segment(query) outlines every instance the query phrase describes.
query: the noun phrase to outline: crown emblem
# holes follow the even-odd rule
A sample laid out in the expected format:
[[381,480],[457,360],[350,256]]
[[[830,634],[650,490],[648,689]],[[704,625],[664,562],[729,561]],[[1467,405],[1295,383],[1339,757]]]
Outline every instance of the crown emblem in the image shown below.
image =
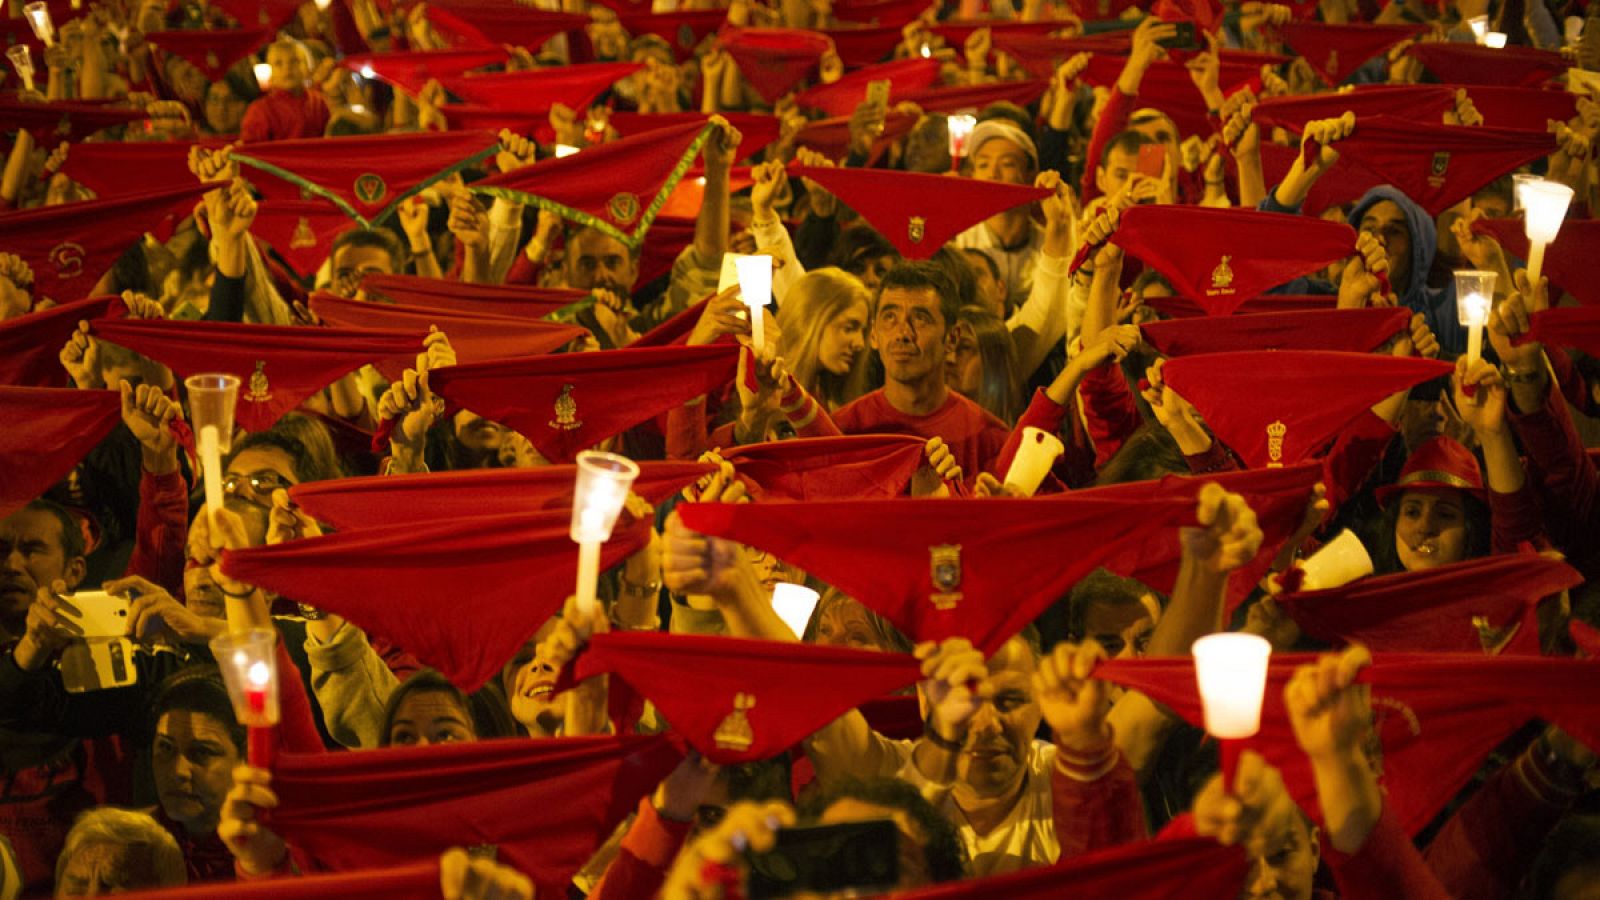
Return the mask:
[[925,230],[926,222],[924,217],[918,216],[911,216],[908,221],[908,238],[913,243],[921,243],[925,236]]
[[1219,263],[1213,270],[1211,274],[1212,289],[1207,293],[1212,295],[1233,293],[1231,286],[1234,279],[1234,274],[1230,265],[1231,255],[1223,255]]
[[746,712],[756,704],[756,700],[752,694],[738,692],[734,698],[732,711],[721,721],[713,735],[717,748],[739,752],[743,752],[749,749],[754,742],[753,730]]
[[1268,468],[1282,467],[1283,449],[1284,439],[1288,429],[1282,421],[1278,420],[1268,425],[1266,431],[1268,439],[1267,444],[1269,461]]
[[623,225],[631,224],[638,216],[640,211],[639,200],[635,194],[627,192],[618,192],[607,202],[607,210],[612,219],[618,224]]
[[1452,155],[1446,151],[1439,151],[1434,153],[1431,164],[1430,174],[1428,180],[1430,185],[1436,188],[1442,186]]
[[938,610],[946,610],[954,608],[963,598],[963,593],[959,589],[963,579],[961,556],[961,545],[936,545],[929,548],[930,558],[930,581],[934,589],[930,596],[930,600]]
[[571,395],[575,385],[565,384],[554,403],[555,419],[547,423],[550,428],[562,431],[573,431],[582,427],[583,423],[576,419],[577,404]]
[[382,177],[375,173],[369,172],[356,177],[353,186],[354,193],[357,199],[366,204],[375,204],[382,200],[387,192],[387,186]]
[[300,217],[298,223],[290,241],[290,249],[298,249],[316,247],[316,237],[311,228],[307,217]]
[[272,400],[272,395],[270,385],[264,370],[266,364],[264,360],[257,360],[252,374],[249,379],[248,385],[249,389],[246,398],[253,402],[262,403]]

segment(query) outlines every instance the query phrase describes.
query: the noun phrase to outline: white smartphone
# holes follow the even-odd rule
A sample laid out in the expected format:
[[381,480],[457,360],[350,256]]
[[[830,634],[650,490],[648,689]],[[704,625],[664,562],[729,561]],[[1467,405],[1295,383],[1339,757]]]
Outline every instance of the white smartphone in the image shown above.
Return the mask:
[[73,640],[63,649],[60,659],[60,668],[65,689],[73,694],[124,687],[135,684],[138,678],[134,660],[135,647],[131,641],[121,637]]
[[123,638],[128,632],[130,602],[128,598],[117,596],[101,591],[87,591],[71,594],[65,598],[81,615],[74,617],[83,630],[83,639],[112,638]]

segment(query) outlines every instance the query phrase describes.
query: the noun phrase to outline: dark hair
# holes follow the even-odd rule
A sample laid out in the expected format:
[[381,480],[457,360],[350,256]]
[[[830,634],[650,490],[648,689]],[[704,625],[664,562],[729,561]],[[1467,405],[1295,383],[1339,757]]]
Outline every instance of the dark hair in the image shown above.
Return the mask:
[[247,730],[236,720],[231,700],[219,670],[210,664],[183,668],[168,677],[158,689],[152,702],[149,723],[152,739],[161,717],[174,710],[203,714],[210,717],[223,726],[238,753],[242,755],[246,752]]
[[1157,143],[1152,138],[1138,131],[1129,129],[1118,133],[1108,141],[1102,150],[1098,165],[1102,168],[1106,167],[1111,154],[1117,152],[1132,154],[1137,154],[1140,148],[1146,145]]
[[342,472],[326,429],[321,423],[301,415],[292,413],[275,423],[269,431],[249,433],[237,439],[224,463],[224,468],[244,450],[267,448],[279,450],[290,458],[296,483],[304,483],[341,477]]
[[966,877],[967,861],[963,847],[954,825],[911,784],[896,778],[873,778],[865,780],[847,780],[815,795],[803,806],[802,813],[807,820],[816,820],[831,806],[841,800],[850,799],[902,812],[911,819],[920,835],[923,856],[933,883],[940,883],[959,880]]
[[23,507],[21,511],[41,512],[51,515],[56,519],[62,534],[61,541],[64,559],[68,561],[84,557],[87,551],[84,536],[79,523],[65,507],[53,501],[41,498],[30,501]]
[[1472,198],[1475,202],[1481,198],[1498,198],[1504,202],[1508,210],[1514,207],[1514,182],[1511,174],[1506,174],[1497,178],[1473,193]]
[[399,708],[406,698],[414,694],[427,693],[442,693],[447,695],[457,704],[474,727],[474,737],[477,737],[476,718],[472,713],[472,705],[466,695],[456,686],[433,669],[423,669],[414,673],[391,692],[384,706],[381,729],[378,738],[380,747],[391,746],[391,731]]
[[1600,878],[1600,815],[1569,815],[1561,820],[1544,839],[1540,853],[1533,863],[1529,876],[1527,896],[1530,900],[1556,900],[1556,890],[1564,877],[1575,872],[1586,872],[1591,880]]
[[[977,279],[976,274],[962,251],[947,245],[938,249],[927,261],[942,267],[955,289],[957,308],[979,303]],[[954,323],[954,317],[947,316],[947,322]]]
[[1093,483],[1098,486],[1153,480],[1169,474],[1189,474],[1188,465],[1176,442],[1166,430],[1157,423],[1147,423],[1135,430],[1125,443],[1099,471]]
[[977,395],[969,398],[1009,426],[1023,410],[1022,389],[1023,381],[1014,343],[1004,321],[987,308],[976,304],[968,304],[958,309],[957,320],[972,329],[977,346],[982,372]]
[[394,271],[399,272],[408,260],[405,246],[391,230],[382,227],[374,228],[366,228],[356,227],[337,235],[329,248],[329,258],[330,262],[337,257],[341,250],[348,247],[380,249],[388,254]]
[[[1392,574],[1404,571],[1395,544],[1395,530],[1404,495],[1403,491],[1390,498],[1379,519],[1377,529],[1369,531],[1367,543],[1376,574]],[[1465,491],[1459,491],[1463,506],[1465,533],[1465,558],[1472,560],[1490,555],[1492,531],[1490,510],[1486,503]]]
[[900,257],[899,251],[881,234],[865,224],[858,224],[842,230],[835,244],[829,262],[849,273],[859,277],[865,270],[870,261],[886,256]]
[[1159,605],[1164,607],[1167,601],[1160,593],[1135,579],[1119,576],[1102,567],[1092,572],[1077,583],[1067,597],[1068,609],[1067,626],[1068,638],[1076,642],[1086,638],[1086,621],[1089,608],[1095,604],[1106,604],[1114,606],[1142,605],[1143,596],[1150,595],[1156,597]]
[[997,281],[1001,279],[1001,273],[997,265],[991,256],[983,250],[978,248],[962,248],[961,252],[969,263],[978,262],[987,269],[993,279]]
[[874,301],[874,319],[878,303],[884,291],[894,289],[914,291],[929,290],[934,291],[947,330],[955,324],[960,305],[958,288],[948,274],[948,267],[929,260],[903,260],[884,275]]

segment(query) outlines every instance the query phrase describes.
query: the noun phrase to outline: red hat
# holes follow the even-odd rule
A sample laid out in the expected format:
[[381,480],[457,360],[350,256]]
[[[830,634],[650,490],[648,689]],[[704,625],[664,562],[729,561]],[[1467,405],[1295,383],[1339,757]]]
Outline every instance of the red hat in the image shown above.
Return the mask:
[[510,3],[428,3],[427,13],[430,23],[437,29],[453,34],[462,40],[463,46],[496,47],[508,44],[523,47],[535,53],[550,39],[561,33],[579,33],[592,20],[586,15],[547,11]]
[[860,2],[850,1],[833,4],[832,15],[836,20],[898,29],[918,18],[932,5],[930,0],[864,0]]
[[866,99],[869,83],[879,80],[888,80],[891,84],[889,96],[891,103],[908,93],[926,89],[938,83],[940,63],[933,59],[914,58],[869,66],[850,73],[830,84],[819,84],[797,95],[796,100],[801,107],[819,109],[829,116],[849,116]]
[[615,632],[595,635],[575,665],[578,680],[612,672],[650,700],[695,749],[714,763],[729,765],[769,758],[786,750],[857,705],[914,683],[920,678],[919,663],[909,655],[777,641],[659,633]]
[[1342,429],[1388,395],[1453,371],[1453,366],[1445,361],[1325,351],[1248,351],[1179,357],[1166,362],[1163,377],[1167,385],[1197,409],[1212,432],[1249,467],[1291,465],[1317,453]]
[[680,347],[619,350],[458,365],[434,371],[429,378],[432,390],[455,404],[520,432],[550,461],[569,462],[580,451],[730,382],[735,373],[737,348],[731,344],[704,347]]
[[727,27],[720,32],[718,40],[722,49],[728,52],[748,82],[768,104],[774,103],[814,72],[820,59],[831,47],[826,37],[812,31],[783,28],[745,28]]
[[[1600,676],[1600,661],[1527,656],[1493,656],[1477,653],[1379,653],[1357,679],[1370,687],[1378,747],[1371,761],[1379,772],[1386,807],[1409,834],[1418,833],[1471,778],[1491,750],[1532,718],[1544,718],[1592,746],[1600,740],[1600,699],[1591,687]],[[1282,772],[1290,794],[1301,808],[1321,820],[1320,806],[1308,758],[1295,741],[1283,703],[1284,687],[1297,668],[1316,660],[1313,654],[1274,654],[1269,666],[1260,733],[1246,742]],[[1109,660],[1098,665],[1095,675],[1142,692],[1197,727],[1203,722],[1192,660],[1183,658]]]
[[1136,841],[1065,858],[1058,863],[986,878],[964,879],[894,894],[901,900],[984,900],[1001,897],[1011,900],[1056,900],[1063,897],[1090,898],[1117,898],[1121,900],[1168,900],[1175,897],[1220,898],[1239,896],[1245,890],[1249,863],[1241,848],[1224,846],[1209,838],[1183,837]]
[[1489,85],[1508,87],[1534,87],[1565,72],[1569,65],[1559,53],[1522,46],[1509,46],[1498,48],[1453,42],[1449,43],[1416,43],[1406,52],[1419,61],[1440,80],[1450,84]]
[[[1232,314],[1247,314],[1310,311],[1328,311],[1336,308],[1337,299],[1336,295],[1289,295],[1265,294],[1242,302],[1232,310]],[[1148,296],[1143,297],[1143,303],[1170,317],[1179,319],[1213,315],[1206,306],[1189,298],[1178,296]]]
[[64,476],[120,422],[121,400],[116,391],[0,386],[0,419],[8,424],[0,432],[0,519],[7,516],[38,497]]
[[[920,642],[964,635],[985,653],[993,652],[1096,566],[1127,548],[1155,541],[1156,535],[1193,520],[1194,502],[1186,498],[1121,501],[1091,500],[1068,494],[1026,499],[921,499],[749,504],[687,504],[677,508],[684,524],[694,531],[744,542],[765,550],[859,600]],[[1052,565],[1018,567],[1017,558],[1048,558]],[[1071,555],[1061,556],[1060,548],[1073,548]]]
[[1550,120],[1565,122],[1577,116],[1577,95],[1564,90],[1474,85],[1468,89],[1468,95],[1488,127],[1544,132]]
[[299,274],[314,274],[328,258],[334,239],[351,228],[349,218],[337,206],[325,199],[306,200],[264,200],[259,203],[256,218],[250,227],[252,235],[278,252]]
[[353,72],[362,73],[370,69],[378,77],[393,84],[414,95],[420,92],[429,80],[451,78],[475,69],[504,62],[509,56],[502,46],[453,50],[371,53],[348,56],[341,61],[343,66]]
[[77,329],[78,322],[121,317],[124,311],[120,298],[113,296],[100,296],[69,302],[0,322],[0,385],[14,386],[57,387],[63,385],[65,376],[59,357],[60,349]]
[[[310,299],[310,309],[328,324],[340,328],[404,331],[425,331],[431,326],[447,334],[461,363],[540,356],[556,351],[589,333],[585,327],[505,316],[452,311],[394,304],[384,304],[344,299],[325,292],[316,292]],[[377,362],[376,366],[390,381],[398,380],[406,369],[415,367],[415,353]]]
[[[368,632],[405,649],[467,691],[475,690],[495,674],[550,617],[558,613],[574,585],[578,554],[570,536],[570,511],[554,509],[508,515],[404,522],[350,530],[302,540],[225,553],[222,569],[229,575],[350,619]],[[624,518],[602,550],[602,569],[619,563],[646,543],[650,522]],[[374,573],[382,573],[383,590],[373,591]]]
[[1413,311],[1403,307],[1388,308],[1338,309],[1205,317],[1148,323],[1140,327],[1145,340],[1163,355],[1171,357],[1242,350],[1325,350],[1355,352],[1372,352],[1391,337],[1408,329]]
[[304,199],[303,192],[327,198],[367,228],[386,219],[401,199],[467,166],[488,158],[498,150],[498,139],[492,134],[480,132],[440,132],[291,140],[252,144],[246,153],[235,151],[231,158],[256,170],[249,178],[270,199]]
[[586,109],[595,98],[617,81],[643,70],[643,63],[594,63],[507,72],[450,77],[440,80],[448,90],[466,100],[497,110],[514,110],[520,113],[547,114],[557,102],[575,110]]
[[[537,885],[537,896],[561,896],[572,876],[644,797],[682,760],[683,753],[667,735],[475,741],[367,750],[359,753],[281,754],[273,768],[272,788],[280,802],[271,812],[272,827],[311,867],[344,871],[399,865],[439,856],[446,849],[464,844],[494,847],[497,860],[527,874]],[[438,893],[437,878],[428,892],[411,897]]]
[[262,431],[323,387],[368,363],[400,355],[421,352],[423,331],[389,331],[278,326],[204,321],[143,320],[101,320],[90,326],[95,337],[118,344],[166,365],[182,377],[205,372],[221,372],[237,376],[241,381],[236,411],[238,425],[248,431]]
[[739,476],[750,486],[753,500],[819,501],[886,498],[903,496],[913,474],[923,463],[925,440],[904,435],[885,434],[811,438],[746,445],[722,452],[723,458],[734,465]]
[[221,80],[235,63],[253,53],[272,37],[273,32],[266,28],[245,28],[241,29],[211,29],[149,32],[144,35],[146,41],[164,52],[181,57],[195,66],[211,81]]
[[[718,113],[741,133],[741,141],[734,158],[738,160],[747,159],[778,139],[780,127],[776,117],[766,114],[735,112]],[[652,131],[694,123],[704,126],[709,122],[710,114],[695,112],[671,113],[640,113],[618,112],[609,116],[608,125],[623,137],[630,137]]]
[[1430,124],[1439,123],[1443,114],[1454,109],[1454,88],[1447,85],[1363,85],[1351,90],[1307,95],[1292,95],[1264,98],[1251,110],[1251,120],[1262,126],[1282,126],[1298,133],[1308,121],[1340,117],[1346,112],[1353,112],[1359,122],[1372,115],[1388,115]]
[[818,30],[832,41],[836,51],[846,68],[851,69],[875,64],[884,61],[902,40],[902,32],[900,26],[867,26],[851,27],[847,25],[835,28]]
[[1363,23],[1335,25],[1306,22],[1298,22],[1281,27],[1280,32],[1284,41],[1296,52],[1306,58],[1313,70],[1331,86],[1340,85],[1368,60],[1383,53],[1396,44],[1418,36],[1428,27],[1422,24],[1377,25]]
[[[1142,107],[1151,107],[1169,116],[1184,134],[1209,135],[1213,129],[1207,105],[1184,65],[1174,62],[1162,61],[1152,64],[1141,81],[1137,102]],[[1098,87],[1110,87],[1116,84],[1126,61],[1125,57],[1096,52],[1081,77],[1086,83]],[[1220,63],[1219,84],[1224,94],[1231,94],[1240,87],[1248,85],[1259,88],[1260,69],[1258,65],[1235,63]]]
[[[339,530],[376,527],[422,517],[433,520],[501,515],[570,508],[577,467],[570,465],[551,465],[528,469],[481,469],[372,478],[360,477],[303,483],[290,488],[290,498],[312,517]],[[717,470],[711,464],[679,461],[639,461],[640,474],[629,490],[649,502],[659,504],[693,481]]]
[[1484,650],[1475,619],[1483,618],[1494,628],[1521,626],[1505,652],[1540,655],[1536,606],[1542,599],[1583,583],[1583,575],[1565,563],[1533,554],[1516,553],[1496,555],[1421,571],[1363,578],[1339,588],[1282,595],[1277,601],[1310,638],[1334,644],[1361,642],[1374,651],[1471,652]]
[[395,303],[470,313],[540,318],[583,300],[587,294],[573,289],[507,285],[483,285],[409,275],[371,274],[362,279],[363,288],[370,294],[376,294]]
[[613,236],[631,247],[637,247],[660,209],[710,134],[711,126],[691,123],[655,130],[484,179],[474,184],[472,190],[536,205]]
[[[841,160],[846,157],[850,143],[850,117],[843,116],[810,121],[802,127],[796,137],[796,144],[816,151],[831,159]],[[913,114],[890,112],[885,118],[883,130],[874,140],[868,155],[868,161],[871,165],[879,162],[888,149],[915,126],[919,117]]]
[[672,46],[676,58],[681,61],[691,58],[695,50],[706,37],[716,32],[727,20],[726,10],[720,8],[688,10],[652,14],[647,9],[639,12],[619,11],[618,18],[622,27],[631,35],[653,34],[660,37]]
[[902,100],[916,104],[926,112],[958,112],[965,109],[982,108],[997,102],[1008,102],[1027,107],[1040,98],[1049,85],[1048,79],[964,86],[934,87],[895,98],[897,102]]
[[15,254],[30,266],[34,275],[34,294],[58,300],[76,300],[88,295],[98,280],[130,246],[179,209],[186,210],[209,189],[196,183],[182,188],[0,214],[0,251]]
[[1009,55],[1035,78],[1049,81],[1062,61],[1080,52],[1103,53],[1126,52],[1130,42],[1130,33],[1119,32],[1089,37],[1061,38],[1009,31],[993,34],[993,45],[995,50]]
[[141,110],[88,101],[59,101],[44,103],[23,102],[12,97],[0,99],[0,121],[4,122],[7,130],[26,129],[41,146],[52,147],[63,140],[76,145],[99,130],[148,120],[150,115]]
[[789,174],[811,178],[862,216],[907,258],[926,259],[963,231],[996,214],[1049,197],[1051,192],[1044,188],[920,173],[789,165]]
[[[188,166],[188,156],[194,143],[170,141],[148,142],[104,142],[73,143],[61,167],[63,173],[94,191],[99,199],[108,199],[115,196],[190,188],[196,184],[196,177]],[[224,145],[219,140],[198,141],[199,146],[217,149]],[[139,172],[140,178],[126,178],[127,172]]]
[[[1594,279],[1590,261],[1600,258],[1600,220],[1569,220],[1564,222],[1555,241],[1547,248],[1544,263],[1544,275],[1552,284],[1572,294],[1585,304],[1600,304],[1600,279]],[[1523,220],[1519,218],[1480,218],[1471,225],[1474,232],[1491,236],[1510,254],[1525,260],[1531,252]]]
[[1356,232],[1344,223],[1258,211],[1162,205],[1133,207],[1125,212],[1110,240],[1162,273],[1179,293],[1207,306],[1215,316],[1227,313],[1241,302],[1299,277],[1321,269],[1354,253]]
[[1486,502],[1487,498],[1478,459],[1472,452],[1453,439],[1442,435],[1431,438],[1418,446],[1407,459],[1395,483],[1379,487],[1375,492],[1380,505],[1387,506],[1391,498],[1407,492],[1463,491]]

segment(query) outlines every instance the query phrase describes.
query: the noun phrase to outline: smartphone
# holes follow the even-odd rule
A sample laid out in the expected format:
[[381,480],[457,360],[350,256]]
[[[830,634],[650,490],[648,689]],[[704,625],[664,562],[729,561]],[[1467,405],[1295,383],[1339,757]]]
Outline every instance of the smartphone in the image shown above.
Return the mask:
[[1176,30],[1175,35],[1170,38],[1159,40],[1158,45],[1166,49],[1187,50],[1200,50],[1196,26],[1193,21],[1179,21],[1174,23]]
[[883,79],[869,81],[867,87],[865,101],[887,109],[891,88],[891,80]]
[[60,656],[60,668],[64,688],[72,694],[131,686],[138,680],[133,658],[134,648],[132,642],[122,637],[109,638],[75,639],[64,647]]
[[1136,173],[1160,180],[1163,175],[1166,157],[1166,146],[1162,144],[1146,144],[1139,147],[1136,166]]
[[124,638],[128,630],[130,600],[101,591],[86,591],[68,595],[65,599],[82,614],[76,619],[83,629],[83,639]]
[[877,891],[891,889],[899,879],[898,831],[891,820],[872,820],[832,825],[789,828],[778,831],[774,848],[767,853],[750,856],[746,894],[753,900],[786,897],[799,893],[828,893],[849,890]]

